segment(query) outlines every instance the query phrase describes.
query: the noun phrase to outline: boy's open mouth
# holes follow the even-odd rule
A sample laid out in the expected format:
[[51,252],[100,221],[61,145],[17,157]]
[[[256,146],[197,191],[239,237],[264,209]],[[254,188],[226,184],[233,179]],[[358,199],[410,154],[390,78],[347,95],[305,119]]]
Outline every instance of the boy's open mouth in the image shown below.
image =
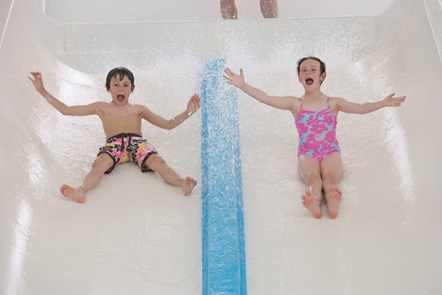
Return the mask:
[[124,97],[125,99],[124,95],[120,95],[122,94],[118,95],[117,96],[117,100],[121,102],[124,101]]
[[307,78],[305,81],[308,86],[309,84],[309,86],[313,84],[314,82],[315,81],[311,78]]

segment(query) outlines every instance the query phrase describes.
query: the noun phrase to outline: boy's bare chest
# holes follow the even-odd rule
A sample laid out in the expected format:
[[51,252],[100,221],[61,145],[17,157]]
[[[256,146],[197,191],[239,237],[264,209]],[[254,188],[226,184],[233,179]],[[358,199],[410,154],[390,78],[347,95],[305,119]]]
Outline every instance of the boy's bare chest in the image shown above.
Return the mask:
[[132,107],[106,107],[108,108],[103,108],[101,113],[100,116],[103,121],[128,121],[141,120],[140,115],[136,108]]

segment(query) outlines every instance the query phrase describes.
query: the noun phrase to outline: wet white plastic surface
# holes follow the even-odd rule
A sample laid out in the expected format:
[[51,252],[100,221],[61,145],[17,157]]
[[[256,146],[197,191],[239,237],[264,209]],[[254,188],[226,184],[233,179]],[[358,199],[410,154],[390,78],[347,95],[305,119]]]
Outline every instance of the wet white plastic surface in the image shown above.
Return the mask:
[[[219,0],[213,0],[209,2],[202,0],[183,1],[171,0],[154,1],[130,0],[125,1],[123,6],[110,4],[103,0],[96,0],[92,2],[85,0],[70,1],[54,0],[27,0],[37,2],[44,3],[46,14],[62,22],[78,23],[83,22],[120,22],[157,21],[210,20],[217,19],[221,17]],[[278,14],[280,18],[293,17],[300,17],[356,16],[376,15],[383,12],[394,0],[388,0],[355,1],[349,0],[337,0],[330,2],[319,0],[311,0],[302,2],[290,0],[278,0]],[[237,2],[239,19],[254,19],[263,18],[260,9],[259,0],[242,0]]]
[[[295,65],[298,58],[312,53],[321,57],[327,62],[327,79],[322,86],[325,93],[363,102],[381,99],[392,91],[409,96],[401,109],[387,109],[363,116],[339,114],[338,132],[345,168],[342,186],[344,195],[340,214],[337,220],[312,218],[299,201],[305,186],[298,180],[296,168],[296,130],[290,114],[262,106],[240,92],[239,99],[244,196],[248,292],[254,294],[442,294],[441,214],[442,196],[438,179],[442,146],[441,120],[442,66],[434,32],[440,29],[440,6],[434,1],[396,1],[394,10],[378,17],[261,20],[166,23],[154,28],[163,35],[164,45],[149,43],[150,24],[117,25],[117,33],[108,25],[65,26],[48,19],[23,1],[16,0],[0,50],[1,117],[0,173],[0,294],[201,294],[201,194],[198,186],[190,198],[181,197],[179,189],[166,185],[154,174],[142,174],[131,164],[121,165],[90,193],[86,204],[78,205],[62,198],[57,189],[63,183],[78,184],[87,171],[104,139],[99,119],[91,117],[62,117],[36,94],[27,78],[29,70],[41,70],[49,91],[70,105],[110,99],[104,88],[105,76],[110,67],[124,65],[134,70],[136,89],[130,101],[145,104],[165,117],[171,117],[183,110],[190,95],[199,89],[206,57],[224,57],[235,70],[243,66],[248,81],[269,93],[301,95],[303,90],[297,81]],[[184,175],[191,175],[200,180],[200,113],[173,131],[166,131],[144,124],[143,132],[171,165]],[[198,34],[185,33],[198,27]],[[175,31],[182,32],[177,42]]]

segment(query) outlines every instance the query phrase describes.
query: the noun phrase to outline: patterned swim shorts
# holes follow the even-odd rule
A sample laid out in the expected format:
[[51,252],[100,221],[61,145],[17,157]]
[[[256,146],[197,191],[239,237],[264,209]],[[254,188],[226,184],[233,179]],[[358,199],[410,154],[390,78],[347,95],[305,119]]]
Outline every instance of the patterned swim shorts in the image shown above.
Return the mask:
[[127,162],[132,162],[136,163],[140,168],[142,172],[147,172],[151,170],[144,164],[148,158],[153,154],[158,154],[155,148],[144,138],[137,134],[131,133],[123,133],[110,137],[106,142],[105,146],[100,148],[97,156],[103,153],[105,153],[113,159],[113,163],[112,167],[108,169],[105,173],[110,174],[117,164],[121,164]]

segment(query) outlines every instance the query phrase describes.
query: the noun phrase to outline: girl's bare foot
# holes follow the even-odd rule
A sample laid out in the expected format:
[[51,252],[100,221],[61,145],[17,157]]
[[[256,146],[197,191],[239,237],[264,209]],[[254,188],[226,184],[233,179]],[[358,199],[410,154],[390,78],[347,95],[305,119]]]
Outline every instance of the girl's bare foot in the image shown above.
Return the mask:
[[75,188],[65,184],[64,185],[60,187],[60,191],[63,195],[63,196],[68,198],[78,203],[85,203],[86,199],[86,195],[82,188]]
[[314,216],[314,217],[318,218],[318,219],[322,217],[322,212],[320,207],[320,203],[317,202],[314,197],[310,191],[306,191],[304,195],[302,195],[302,202],[305,208],[306,207]]
[[337,187],[331,187],[333,188],[329,188],[326,194],[327,205],[329,216],[331,219],[335,219],[337,217],[342,197],[342,191]]
[[181,185],[183,195],[185,196],[189,196],[191,193],[193,189],[196,185],[197,184],[196,180],[190,177],[186,177],[183,181]]

